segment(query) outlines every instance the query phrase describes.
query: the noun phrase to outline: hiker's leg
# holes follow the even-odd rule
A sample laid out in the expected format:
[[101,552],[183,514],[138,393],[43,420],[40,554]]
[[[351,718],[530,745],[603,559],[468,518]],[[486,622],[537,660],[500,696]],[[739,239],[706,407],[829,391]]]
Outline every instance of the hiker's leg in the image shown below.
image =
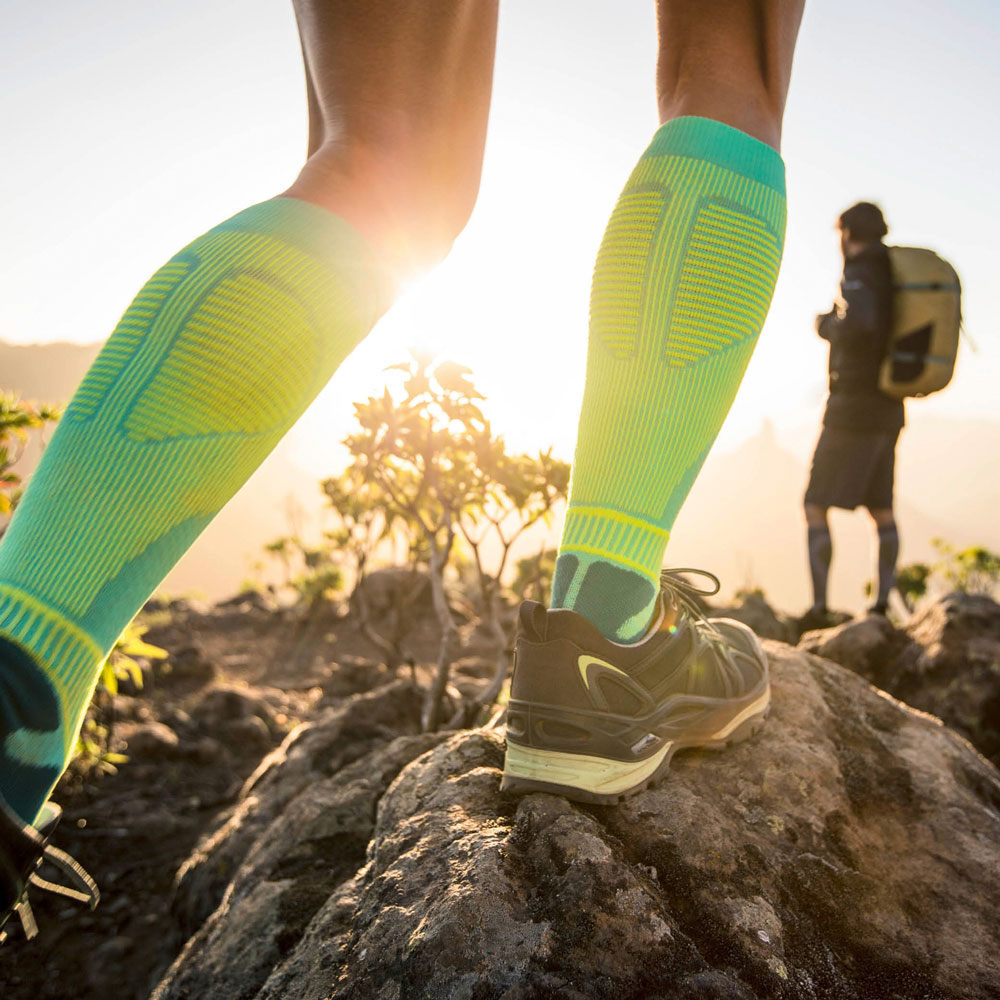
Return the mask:
[[827,606],[828,576],[832,558],[832,540],[827,517],[827,508],[811,503],[805,503],[808,538],[808,553],[813,592],[813,601],[812,610],[816,612],[825,611]]
[[443,257],[469,217],[478,192],[491,91],[498,0],[445,0],[431,4],[411,4],[400,0],[294,0],[310,91],[310,159],[287,194],[315,203],[345,218],[405,269]]
[[568,507],[553,586],[553,606],[572,608],[591,620],[609,638],[628,641],[644,631],[656,603],[659,572],[670,529],[732,403],[768,309],[781,258],[785,221],[784,168],[777,148],[802,0],[721,0],[708,4],[659,0],[660,52],[657,77],[662,125],[626,185],[606,230],[593,275],[587,373]]
[[878,587],[874,609],[883,615],[887,609],[889,594],[895,583],[897,562],[899,549],[899,536],[893,510],[889,508],[878,508],[869,510],[877,531],[878,541]]
[[490,0],[442,0],[433,5],[340,0],[298,5],[313,97],[316,150],[286,196],[255,205],[198,238],[159,270],[134,300],[72,400],[0,546],[0,794],[29,823],[65,766],[104,657],[121,631],[169,569],[285,433],[389,303],[396,267],[441,256],[462,227],[475,198],[488,108],[496,9]]

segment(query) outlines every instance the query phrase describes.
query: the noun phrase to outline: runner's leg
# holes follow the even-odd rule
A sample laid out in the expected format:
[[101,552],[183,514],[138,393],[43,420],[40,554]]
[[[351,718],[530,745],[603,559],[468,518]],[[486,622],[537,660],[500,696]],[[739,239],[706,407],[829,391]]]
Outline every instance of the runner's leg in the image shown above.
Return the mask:
[[606,637],[627,642],[646,630],[659,592],[658,575],[672,524],[730,407],[766,315],[780,263],[785,223],[784,169],[777,148],[803,0],[721,0],[708,4],[659,0],[660,52],[657,77],[662,126],[637,165],[612,215],[595,266],[586,382],[568,506],[553,587],[553,606],[573,608],[597,626]]
[[488,111],[496,17],[496,0],[442,0],[430,5],[395,0],[300,0],[296,7],[309,73],[313,154],[286,195],[252,206],[197,239],[161,268],[135,298],[73,398],[0,546],[0,793],[27,823],[34,819],[71,751],[103,657],[156,585],[281,438],[389,303],[399,269],[443,257],[475,201]]

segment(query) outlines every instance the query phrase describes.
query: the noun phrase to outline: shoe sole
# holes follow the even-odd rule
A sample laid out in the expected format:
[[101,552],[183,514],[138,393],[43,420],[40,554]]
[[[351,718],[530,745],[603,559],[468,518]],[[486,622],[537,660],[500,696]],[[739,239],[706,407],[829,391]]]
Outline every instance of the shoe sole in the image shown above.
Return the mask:
[[517,794],[539,791],[557,794],[576,801],[603,805],[616,804],[654,784],[666,774],[675,753],[688,749],[721,750],[745,741],[755,735],[762,729],[770,708],[770,688],[764,694],[735,717],[726,727],[709,737],[693,741],[675,741],[667,744],[646,760],[631,762],[524,747],[508,742],[501,791]]
[[[527,747],[508,741],[500,791],[518,794],[539,791],[560,795],[575,801],[603,805],[616,804],[654,784],[665,775],[675,754],[687,749],[721,750],[748,740],[762,729],[770,709],[770,685],[769,680],[764,692],[730,719],[716,732],[689,740],[676,740],[668,743],[647,759],[627,761]],[[752,637],[756,653],[766,665],[767,658],[756,636],[747,630]]]

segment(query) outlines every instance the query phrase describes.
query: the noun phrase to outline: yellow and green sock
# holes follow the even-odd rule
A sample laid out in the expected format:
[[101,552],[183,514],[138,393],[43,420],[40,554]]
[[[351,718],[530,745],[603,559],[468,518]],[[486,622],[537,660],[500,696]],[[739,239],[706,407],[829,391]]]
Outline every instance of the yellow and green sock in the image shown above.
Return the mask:
[[365,238],[338,216],[302,200],[278,198],[249,208],[198,238],[157,272],[136,297],[86,376],[63,417],[0,546],[0,794],[26,822],[32,822],[69,757],[102,663],[122,630],[170,568],[278,442],[388,305],[388,278]]
[[770,304],[782,254],[786,210],[783,162],[776,150],[738,130],[707,118],[683,117],[662,126],[634,170],[611,216],[596,262],[592,287],[587,374],[567,512],[554,577],[552,605],[577,610],[614,641],[632,641],[645,631],[655,607],[663,555],[676,515],[696,478],[736,394]]

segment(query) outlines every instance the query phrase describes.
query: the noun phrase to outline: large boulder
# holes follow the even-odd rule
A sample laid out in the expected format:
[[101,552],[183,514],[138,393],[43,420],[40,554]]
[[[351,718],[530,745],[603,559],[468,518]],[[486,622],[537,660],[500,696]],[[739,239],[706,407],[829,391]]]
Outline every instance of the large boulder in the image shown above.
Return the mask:
[[937,716],[972,742],[992,762],[1000,766],[1000,605],[985,595],[956,591],[923,606],[902,631],[893,627],[884,617],[869,616],[826,631],[807,633],[800,642],[800,647],[853,669],[906,703]]
[[[353,699],[322,723],[291,738],[247,790],[243,811],[197,854],[181,882],[195,926],[193,899],[207,889],[214,909],[158,986],[156,1000],[231,996],[264,1000],[405,1000],[409,998],[683,1000],[988,1000],[1000,984],[1000,773],[939,721],[907,707],[830,661],[769,643],[774,693],[772,716],[758,738],[722,753],[688,752],[677,757],[665,782],[615,807],[583,807],[544,793],[516,799],[499,793],[503,737],[494,731],[465,731],[447,738],[380,732],[410,695],[399,684]],[[364,737],[357,753],[345,747],[353,728]]]

